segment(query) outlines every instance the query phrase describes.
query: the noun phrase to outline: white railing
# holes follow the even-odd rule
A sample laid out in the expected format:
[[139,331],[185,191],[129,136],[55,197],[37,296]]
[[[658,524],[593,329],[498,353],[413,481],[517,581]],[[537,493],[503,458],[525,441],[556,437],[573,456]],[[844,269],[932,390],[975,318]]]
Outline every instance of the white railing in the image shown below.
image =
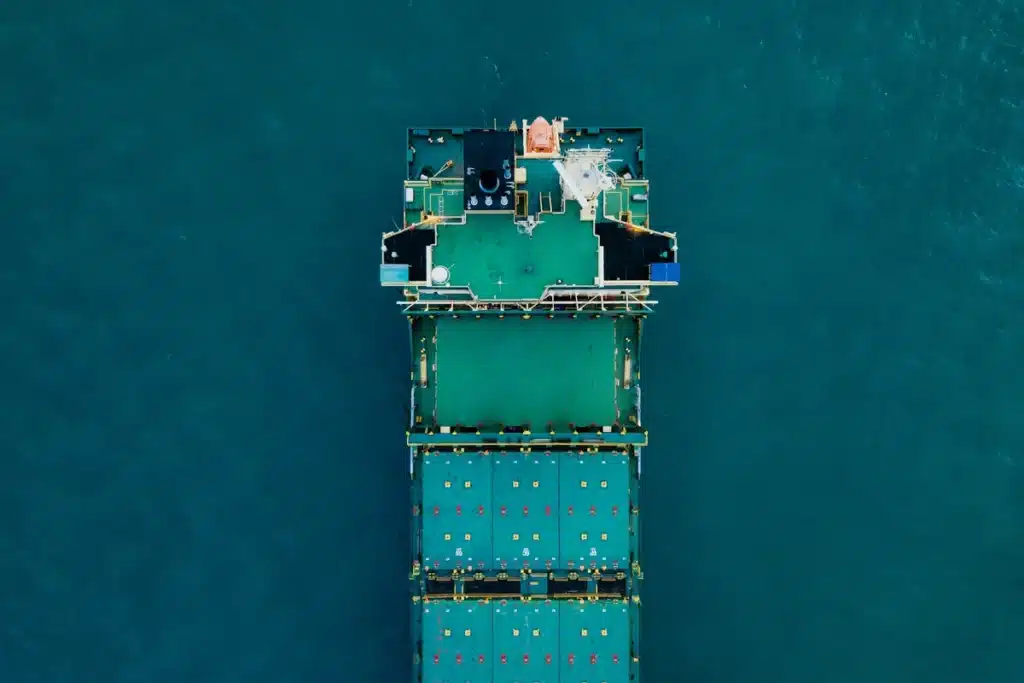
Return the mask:
[[493,301],[474,299],[430,299],[404,300],[396,302],[405,313],[420,311],[435,311],[439,313],[475,312],[490,311],[520,313],[544,313],[565,310],[580,312],[628,311],[651,312],[658,301],[646,298],[646,292],[595,293],[591,290],[561,290],[557,296],[549,294],[538,300],[507,300]]

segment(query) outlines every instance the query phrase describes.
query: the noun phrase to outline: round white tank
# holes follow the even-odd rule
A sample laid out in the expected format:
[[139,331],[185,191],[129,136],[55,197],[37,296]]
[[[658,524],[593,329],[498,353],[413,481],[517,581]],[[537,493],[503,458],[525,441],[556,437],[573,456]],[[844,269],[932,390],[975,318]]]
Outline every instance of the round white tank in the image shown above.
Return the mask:
[[433,267],[431,271],[431,280],[433,284],[447,284],[450,277],[450,273],[448,268],[441,265]]

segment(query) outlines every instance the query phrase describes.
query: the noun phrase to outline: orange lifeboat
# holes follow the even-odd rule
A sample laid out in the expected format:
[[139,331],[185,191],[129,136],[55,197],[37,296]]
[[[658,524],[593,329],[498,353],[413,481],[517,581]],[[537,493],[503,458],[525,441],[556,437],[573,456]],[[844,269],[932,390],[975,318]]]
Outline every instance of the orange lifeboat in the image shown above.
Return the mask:
[[527,153],[549,153],[554,152],[554,133],[552,125],[542,117],[537,117],[530,125],[527,130]]

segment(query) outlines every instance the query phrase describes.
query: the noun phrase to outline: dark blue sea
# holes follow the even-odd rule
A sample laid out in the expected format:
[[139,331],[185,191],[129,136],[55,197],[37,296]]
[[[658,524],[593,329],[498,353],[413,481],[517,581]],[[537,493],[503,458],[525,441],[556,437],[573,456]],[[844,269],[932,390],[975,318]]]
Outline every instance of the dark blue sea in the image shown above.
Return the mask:
[[652,447],[645,453],[646,585],[644,664],[649,683],[1022,683],[1024,675],[1024,7],[1019,0],[802,0],[495,4],[433,1],[5,0],[0,9],[0,683],[404,683],[408,665],[406,406],[407,333],[392,296],[376,286],[380,235],[399,214],[406,125],[480,125],[539,115],[568,115],[574,123],[646,125],[655,225],[680,234],[685,286],[666,294],[648,329],[644,396]]

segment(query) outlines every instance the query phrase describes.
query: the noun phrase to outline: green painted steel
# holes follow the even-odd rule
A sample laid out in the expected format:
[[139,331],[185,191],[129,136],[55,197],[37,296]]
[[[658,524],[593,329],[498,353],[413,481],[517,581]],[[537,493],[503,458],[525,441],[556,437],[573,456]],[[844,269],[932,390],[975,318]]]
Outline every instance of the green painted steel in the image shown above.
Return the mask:
[[571,424],[608,426],[635,423],[636,383],[626,387],[622,381],[627,355],[635,371],[639,358],[639,320],[629,315],[596,317],[587,316],[574,319],[566,317],[551,319],[542,316],[468,317],[417,318],[412,324],[416,360],[412,372],[418,381],[421,368],[426,367],[426,377],[415,386],[417,424],[453,427],[483,424],[529,425],[533,431],[547,431],[549,424],[564,428]]
[[629,460],[627,456],[601,452],[584,455],[565,454],[560,460],[560,533],[560,566],[572,569],[624,569],[629,566],[630,544],[630,529]]
[[567,214],[548,214],[531,239],[524,239],[507,215],[478,216],[473,218],[472,231],[461,225],[439,227],[433,262],[455,264],[452,269],[452,285],[468,284],[481,299],[522,299],[539,298],[545,287],[558,280],[577,285],[593,285],[598,272],[596,255],[598,244],[591,225]]
[[612,572],[629,568],[633,544],[630,510],[636,506],[630,488],[632,459],[625,451],[584,453],[565,451],[543,452],[466,452],[434,451],[422,455],[422,556],[425,567],[438,571],[548,571],[561,569]]
[[489,423],[528,424],[541,428],[547,423],[610,424],[616,422],[616,386],[613,372],[617,351],[614,319],[580,320],[531,318],[440,320],[436,332],[436,421],[442,425]]
[[435,452],[424,458],[422,479],[424,512],[423,523],[423,561],[426,565],[447,569],[458,567],[483,569],[492,565],[493,548],[492,507],[493,498],[491,458],[472,453],[464,454]]
[[494,521],[494,568],[518,571],[524,568],[543,570],[559,567],[558,482],[559,469],[557,455],[539,452],[528,453],[514,452],[494,455],[494,503],[496,514]]
[[423,683],[486,682],[492,680],[493,668],[493,610],[490,603],[476,601],[438,601],[423,605]]
[[510,601],[493,603],[493,627],[494,663],[492,680],[496,683],[517,683],[521,681],[541,681],[551,678],[556,671],[560,655],[559,619],[560,615],[559,605],[552,601],[525,602]]
[[560,631],[559,645],[561,652],[559,671],[560,681],[598,681],[612,683],[626,683],[629,679],[629,663],[631,654],[630,615],[629,606],[622,601],[578,602],[560,603],[559,623]]
[[423,606],[424,625],[423,676],[424,683],[522,683],[539,681],[628,683],[631,670],[631,623],[636,611],[624,600],[463,601],[439,600]]

